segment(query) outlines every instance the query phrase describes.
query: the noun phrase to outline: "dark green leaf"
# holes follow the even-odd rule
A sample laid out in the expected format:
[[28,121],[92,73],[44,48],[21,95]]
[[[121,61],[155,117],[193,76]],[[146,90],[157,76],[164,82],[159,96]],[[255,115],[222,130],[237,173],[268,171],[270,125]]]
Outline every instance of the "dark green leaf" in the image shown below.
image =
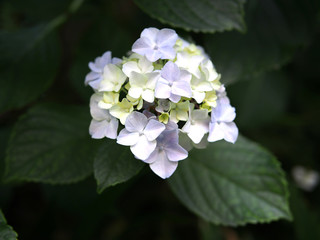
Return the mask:
[[0,106],[0,114],[11,109],[19,108],[33,101],[42,94],[51,84],[57,73],[60,62],[60,47],[56,32],[53,32],[52,25],[41,25],[31,28],[12,32],[2,31],[0,33]]
[[144,165],[142,161],[135,159],[132,154],[129,147],[125,147],[118,144],[113,140],[109,140],[104,143],[100,148],[95,158],[94,163],[94,174],[97,181],[98,188],[98,192],[101,193],[105,189],[110,186],[127,181],[135,175],[141,170]]
[[1,210],[0,211],[0,239],[3,240],[16,240],[18,235],[17,234],[12,228],[11,226],[7,225],[6,219],[5,218]]
[[[300,12],[300,5],[305,7],[307,4],[299,3],[299,0],[293,1],[278,1],[250,0],[246,6],[246,22],[248,26],[248,31],[244,34],[233,32],[220,33],[213,35],[205,35],[205,47],[211,56],[213,62],[218,70],[222,75],[222,83],[231,83],[245,78],[250,79],[255,75],[257,75],[264,71],[278,69],[292,58],[297,47],[306,44],[312,32],[313,28],[309,27],[309,22],[294,22],[292,17],[288,16],[291,9],[300,18],[311,18],[310,16],[316,16],[315,11],[308,9],[304,12]],[[316,9],[316,3],[312,4]],[[304,31],[298,29],[303,27]]]
[[92,167],[94,155],[96,150],[94,146],[95,141],[91,140],[88,131],[90,119],[89,114],[89,110],[87,107],[71,106],[64,106],[49,104],[45,104],[34,107],[19,120],[14,128],[8,147],[6,161],[6,165],[5,180],[9,181],[16,180],[23,180],[50,183],[69,183],[78,181],[83,179],[92,173]]
[[234,29],[241,31],[244,31],[245,25],[243,18],[244,13],[243,6],[246,0],[209,0],[211,1],[203,0],[159,0],[155,1],[145,0],[135,0],[135,2],[140,8],[153,17],[164,23],[167,23],[175,27],[183,28],[188,31],[203,32],[208,32],[212,33],[218,31],[222,31]]
[[209,145],[206,149],[198,150],[194,150],[190,152],[190,157],[180,163],[177,171],[169,180],[170,186],[178,198],[192,211],[206,220],[216,224],[220,224],[233,226],[242,225],[249,223],[268,222],[282,218],[291,220],[291,216],[288,205],[288,195],[287,184],[279,164],[272,155],[257,145],[240,136],[234,145],[222,141]]

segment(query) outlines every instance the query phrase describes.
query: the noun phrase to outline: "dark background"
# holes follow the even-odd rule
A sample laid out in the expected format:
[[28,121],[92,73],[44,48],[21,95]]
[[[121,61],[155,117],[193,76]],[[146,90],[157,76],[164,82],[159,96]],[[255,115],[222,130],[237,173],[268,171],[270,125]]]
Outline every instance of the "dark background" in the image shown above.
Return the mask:
[[[242,134],[259,143],[273,153],[281,163],[290,185],[290,205],[294,218],[293,222],[281,221],[265,224],[251,225],[235,228],[213,226],[205,222],[187,210],[171,192],[166,182],[153,175],[147,167],[137,176],[127,182],[108,189],[99,196],[96,191],[96,185],[93,175],[80,183],[61,186],[33,183],[0,184],[0,205],[9,223],[18,232],[20,240],[123,239],[224,239],[228,240],[277,239],[315,240],[320,238],[320,191],[318,186],[310,193],[297,188],[292,178],[291,172],[294,166],[299,165],[319,171],[320,104],[320,47],[319,8],[312,7],[316,1],[273,1],[275,5],[262,1],[248,0],[245,6],[247,33],[229,32],[209,34],[186,32],[177,28],[177,33],[203,46],[210,55],[218,71],[222,73],[222,82],[227,84],[227,91],[232,103],[237,109],[236,122]],[[23,42],[28,42],[30,37],[21,30],[42,25],[62,14],[65,18],[57,28],[57,43],[52,51],[58,53],[54,62],[47,61],[49,65],[57,65],[56,72],[43,68],[52,80],[52,85],[44,90],[40,96],[24,105],[18,105],[12,109],[4,111],[0,116],[0,170],[3,171],[5,148],[12,128],[18,117],[31,106],[43,101],[53,101],[63,103],[87,104],[92,93],[90,88],[84,86],[84,78],[88,70],[87,63],[108,50],[112,50],[113,56],[120,57],[125,55],[144,28],[152,26],[158,28],[169,27],[148,16],[130,0],[107,1],[99,0],[86,1],[74,12],[68,10],[71,1],[57,0],[42,1],[38,0],[1,0],[0,4],[1,20],[1,31],[19,32]],[[18,46],[13,46],[11,50],[1,51],[2,59],[6,60],[6,54],[13,54]],[[29,82],[32,87],[33,79],[26,78],[20,80]],[[2,85],[7,80],[3,75],[0,80]],[[19,102],[25,102],[22,94]],[[38,64],[31,61],[25,64]]]

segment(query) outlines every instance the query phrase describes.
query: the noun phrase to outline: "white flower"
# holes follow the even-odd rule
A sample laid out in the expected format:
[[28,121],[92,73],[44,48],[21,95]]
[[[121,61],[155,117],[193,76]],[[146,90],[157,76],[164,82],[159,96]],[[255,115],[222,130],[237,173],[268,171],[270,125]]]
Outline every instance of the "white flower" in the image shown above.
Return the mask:
[[92,137],[92,138],[99,139],[105,137],[113,139],[117,138],[118,121],[117,119],[110,115],[109,111],[108,110],[99,108],[98,103],[102,98],[102,94],[96,93],[97,94],[93,94],[90,100],[90,111],[93,118],[90,125],[89,130],[89,132]]
[[103,79],[100,83],[100,85],[98,89],[100,92],[103,91],[110,91],[119,92],[120,89],[125,81],[127,77],[122,71],[119,67],[113,64],[108,64],[104,67],[103,74]]
[[133,154],[139,159],[143,160],[147,159],[154,150],[157,144],[156,139],[165,129],[165,125],[161,123],[153,118],[148,118],[143,114],[139,112],[133,111],[127,118],[125,124],[125,129],[121,130],[117,139],[117,143],[122,145],[129,146]]
[[86,75],[85,80],[85,84],[88,85],[88,84],[95,90],[97,90],[99,87],[100,83],[103,78],[103,70],[106,65],[111,63],[113,64],[117,64],[121,62],[121,59],[117,58],[111,58],[111,53],[110,51],[106,51],[101,57],[97,57],[94,62],[90,62],[89,65],[90,70],[91,68],[91,72]]
[[235,143],[236,140],[238,136],[238,129],[236,125],[233,121],[236,117],[235,108],[233,107],[229,104],[219,100],[217,101],[217,105],[216,107],[212,109],[211,116],[211,121],[209,125],[209,132],[208,141],[211,142],[217,141],[223,139],[224,139],[229,142],[234,143]]
[[123,71],[130,79],[132,71],[133,72],[140,73],[150,73],[152,72],[154,68],[152,62],[149,61],[146,57],[142,56],[140,56],[140,58],[136,61],[129,61],[124,64],[122,68]]
[[190,55],[190,54],[186,52],[182,52],[177,54],[177,59],[175,62],[178,66],[179,67],[186,70],[194,75],[199,78],[200,78],[200,71],[199,66],[204,57],[203,55]]
[[142,31],[139,39],[134,43],[132,47],[132,51],[141,55],[146,56],[149,61],[154,62],[160,59],[174,59],[176,54],[176,53],[173,47],[175,44],[178,36],[174,30],[168,29],[163,29],[159,30],[155,28],[147,28]]
[[111,107],[119,102],[119,93],[111,92],[104,92],[103,95],[103,97],[98,104],[99,107],[103,109],[110,109]]
[[119,119],[121,123],[122,124],[124,125],[126,120],[129,115],[133,110],[133,103],[129,102],[128,99],[124,98],[123,97],[122,101],[116,104],[112,107],[110,109],[110,114],[115,117]]
[[137,99],[141,96],[144,100],[150,103],[154,102],[154,90],[157,82],[160,77],[160,73],[158,72],[144,73],[146,74],[138,73],[133,71],[130,75],[129,81],[130,85],[130,88],[128,92],[128,95],[132,97]]
[[189,101],[185,101],[183,102],[175,103],[171,103],[170,120],[176,123],[180,121],[180,120],[185,121],[189,120],[188,119],[188,114],[190,102]]
[[206,78],[206,80],[210,82],[214,90],[218,90],[220,88],[221,84],[219,80],[220,80],[220,76],[216,71],[210,59],[207,58],[202,61],[200,65],[200,69],[204,74]]
[[177,103],[180,100],[181,96],[186,97],[191,97],[192,93],[190,85],[191,74],[184,70],[180,70],[178,66],[170,61],[166,63],[161,71],[161,78],[158,80],[155,91],[155,97],[162,99],[169,98],[173,102]]
[[193,76],[191,80],[192,98],[193,98],[197,101],[196,102],[200,104],[205,98],[206,94],[206,92],[212,91],[213,89],[212,84],[208,81],[207,81],[205,76],[204,73],[200,73],[200,78],[198,78],[195,76]]
[[194,143],[198,144],[206,133],[209,131],[209,125],[210,119],[208,115],[208,110],[206,109],[193,109],[193,104],[190,104],[189,117],[189,118],[185,125],[183,126],[182,131],[185,132]]
[[178,125],[170,121],[166,126],[166,130],[161,133],[157,140],[157,145],[155,149],[148,158],[143,161],[149,164],[151,170],[159,176],[164,179],[170,177],[176,169],[178,165],[178,161],[185,159],[188,155],[187,151],[179,145]]

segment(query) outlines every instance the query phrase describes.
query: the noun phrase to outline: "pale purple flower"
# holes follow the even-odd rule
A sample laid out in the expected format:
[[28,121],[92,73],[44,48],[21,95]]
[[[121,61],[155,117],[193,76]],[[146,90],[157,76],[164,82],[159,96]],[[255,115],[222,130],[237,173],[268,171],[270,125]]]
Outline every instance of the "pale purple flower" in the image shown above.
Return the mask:
[[160,135],[157,139],[157,146],[151,154],[144,162],[148,163],[152,171],[159,176],[164,179],[170,177],[176,169],[178,165],[178,161],[185,159],[188,155],[187,151],[179,145],[178,126],[175,122],[169,122],[166,126],[166,128]]
[[134,111],[127,117],[125,124],[125,129],[121,130],[117,139],[117,143],[122,145],[129,146],[133,154],[139,159],[143,160],[147,159],[154,150],[157,144],[156,139],[165,129],[165,125],[153,118],[148,118],[142,113]]
[[164,66],[161,71],[161,77],[158,81],[155,90],[155,97],[162,99],[166,99],[169,98],[172,102],[177,103],[181,98],[181,96],[186,97],[192,97],[192,91],[190,86],[191,74],[184,70],[180,70],[178,66],[174,62],[168,61]]
[[223,99],[223,101],[219,100],[217,101],[217,105],[216,107],[212,109],[211,116],[211,121],[209,125],[209,132],[208,141],[211,142],[217,141],[223,139],[234,144],[237,139],[238,135],[238,129],[235,123],[233,122],[236,116],[235,109],[234,107],[233,107]]
[[91,72],[86,75],[85,79],[85,83],[86,85],[90,85],[94,90],[98,90],[100,83],[103,78],[103,70],[106,65],[111,63],[113,64],[117,64],[121,62],[122,60],[118,58],[113,58],[111,57],[111,53],[110,51],[106,51],[101,57],[97,57],[94,62],[90,62],[89,65]]
[[149,61],[154,62],[160,59],[174,59],[176,54],[175,48],[173,48],[178,38],[178,36],[174,30],[165,28],[160,30],[155,28],[147,28],[142,31],[139,39],[134,43],[132,47],[132,51],[141,55],[145,56]]
[[98,102],[103,98],[102,94],[98,93],[94,94],[93,94],[90,100],[90,111],[93,118],[90,125],[89,130],[90,135],[95,139],[100,139],[106,137],[112,139],[113,139],[117,138],[118,120],[109,113],[109,110],[103,109],[102,109],[98,106]]

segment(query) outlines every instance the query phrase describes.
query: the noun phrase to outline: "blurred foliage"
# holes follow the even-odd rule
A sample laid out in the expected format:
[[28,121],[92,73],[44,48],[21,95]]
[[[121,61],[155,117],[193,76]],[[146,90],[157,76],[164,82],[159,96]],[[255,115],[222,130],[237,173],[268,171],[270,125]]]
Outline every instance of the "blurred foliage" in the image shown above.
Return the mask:
[[[211,1],[220,4],[223,22],[207,17],[208,25],[202,30],[201,18],[216,13],[215,8],[206,8],[205,1],[143,1],[117,0],[45,0],[0,0],[0,177],[7,167],[5,181],[10,177],[13,182],[0,185],[0,207],[5,215],[9,226],[0,211],[0,226],[13,237],[7,239],[15,239],[11,226],[19,235],[19,239],[85,240],[92,239],[223,239],[227,240],[278,239],[302,240],[319,239],[320,209],[320,193],[319,186],[311,193],[296,188],[291,172],[293,166],[300,165],[320,171],[319,137],[320,97],[319,93],[320,59],[320,2],[316,0],[277,0]],[[109,178],[98,177],[104,169],[99,159],[110,160],[102,147],[99,151],[100,159],[91,152],[99,147],[102,141],[96,141],[93,148],[86,148],[92,143],[87,133],[89,118],[88,104],[91,90],[84,87],[84,78],[88,70],[88,62],[110,49],[115,57],[125,55],[143,28],[152,26],[160,28],[172,26],[162,24],[146,15],[138,6],[149,14],[162,21],[191,31],[177,30],[179,34],[203,46],[210,55],[218,71],[222,73],[222,82],[228,85],[228,94],[237,111],[236,123],[243,134],[265,146],[279,159],[290,183],[290,204],[294,220],[290,222],[283,221],[238,227],[227,227],[215,226],[200,219],[183,206],[170,190],[170,184],[175,192],[185,190],[188,194],[188,187],[199,188],[186,183],[182,185],[177,183],[183,170],[202,171],[194,167],[183,164],[169,184],[153,175],[145,168],[131,180],[113,187],[106,187],[126,180],[137,173],[140,166],[128,166],[127,175],[114,179],[111,174]],[[92,174],[93,160],[101,172],[95,172],[95,177],[101,184],[98,188],[101,194],[97,194],[97,184],[93,176],[74,184],[60,186],[41,183],[26,183],[21,180],[57,183],[73,182]],[[219,143],[216,147],[219,157],[209,164],[216,164],[231,174],[226,179],[233,179],[236,169],[229,169],[223,155],[219,154]],[[208,186],[200,173],[196,182],[200,186]],[[220,195],[224,197],[225,186],[217,179]],[[181,201],[201,200],[201,194],[194,196],[186,195],[190,198]],[[241,193],[234,191],[233,201],[241,201]],[[235,10],[226,9],[227,2],[237,4]],[[201,161],[205,161],[196,151],[191,154]],[[236,31],[220,32],[231,28],[246,31],[242,33]],[[83,139],[70,139],[69,132]],[[33,153],[37,155],[35,162],[29,162]],[[252,181],[252,188],[264,184]],[[73,142],[72,149],[64,145],[69,141]],[[205,34],[198,31],[207,32],[220,31],[213,34]],[[190,16],[194,10],[203,13]],[[40,132],[39,138],[34,138],[34,132]],[[208,213],[206,209],[202,209],[202,216]],[[214,179],[218,177],[213,173],[208,173]],[[173,14],[167,11],[173,6]],[[271,168],[280,169],[271,163]],[[244,22],[242,12],[244,7]]]

